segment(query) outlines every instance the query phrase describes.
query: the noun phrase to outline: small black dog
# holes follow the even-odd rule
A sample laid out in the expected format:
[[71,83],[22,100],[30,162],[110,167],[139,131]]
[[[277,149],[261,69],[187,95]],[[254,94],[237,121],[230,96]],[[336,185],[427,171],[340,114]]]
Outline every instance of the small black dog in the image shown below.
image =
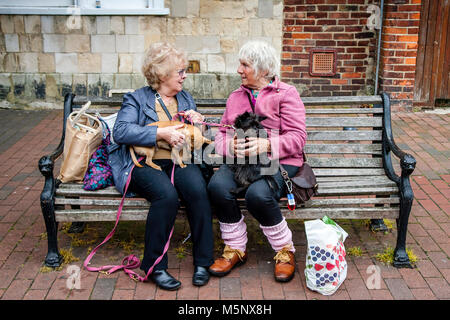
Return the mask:
[[[270,167],[270,161],[266,164],[261,163],[261,154],[256,159],[258,163],[251,163],[250,158],[246,155],[244,164],[232,164],[227,166],[234,172],[234,179],[238,185],[237,188],[230,190],[231,193],[236,195],[248,188],[250,184],[261,179],[265,179],[273,190],[278,190],[278,186],[274,178],[270,175],[261,175],[261,168]],[[264,126],[260,123],[268,117],[258,115],[254,113],[246,112],[236,117],[234,124],[235,129],[241,129],[240,133],[244,132],[245,137],[255,137],[259,137],[260,130],[264,130]]]

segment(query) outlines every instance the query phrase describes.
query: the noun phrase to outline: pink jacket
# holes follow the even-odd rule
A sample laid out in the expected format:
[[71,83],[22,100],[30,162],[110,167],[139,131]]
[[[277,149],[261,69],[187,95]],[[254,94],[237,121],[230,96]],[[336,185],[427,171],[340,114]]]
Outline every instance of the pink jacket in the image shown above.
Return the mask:
[[[261,90],[256,100],[255,109],[256,114],[268,117],[262,123],[266,130],[271,143],[271,159],[279,159],[281,164],[298,166],[302,166],[303,162],[302,151],[306,142],[307,137],[305,119],[305,107],[295,87],[282,82],[277,77],[273,82]],[[226,124],[230,125],[234,123],[236,117],[246,111],[253,112],[248,98],[247,91],[251,96],[251,91],[242,85],[240,88],[231,93],[227,101],[226,108],[221,120],[221,124]],[[228,155],[228,146],[233,136],[233,130],[220,127],[215,136],[215,147],[216,153],[223,155]]]

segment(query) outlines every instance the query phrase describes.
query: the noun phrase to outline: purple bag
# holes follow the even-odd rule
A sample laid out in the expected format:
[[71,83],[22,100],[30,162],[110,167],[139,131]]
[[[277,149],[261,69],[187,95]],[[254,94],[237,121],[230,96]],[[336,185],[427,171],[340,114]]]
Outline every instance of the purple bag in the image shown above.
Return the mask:
[[107,131],[106,136],[102,140],[101,144],[92,155],[89,161],[88,167],[85,174],[83,181],[83,190],[95,190],[102,189],[114,185],[113,179],[112,170],[108,162],[108,155],[107,146],[110,145],[110,131],[108,125],[101,119],[100,119]]

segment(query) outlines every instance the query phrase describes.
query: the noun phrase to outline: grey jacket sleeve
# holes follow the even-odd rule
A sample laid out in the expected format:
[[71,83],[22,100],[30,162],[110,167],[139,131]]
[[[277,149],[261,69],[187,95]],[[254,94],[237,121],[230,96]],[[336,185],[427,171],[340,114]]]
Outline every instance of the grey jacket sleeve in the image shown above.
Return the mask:
[[141,126],[139,117],[142,115],[140,103],[134,95],[128,93],[124,95],[122,106],[118,114],[114,127],[113,133],[114,139],[118,144],[122,144],[142,146],[154,146],[156,143],[156,138],[157,126]]

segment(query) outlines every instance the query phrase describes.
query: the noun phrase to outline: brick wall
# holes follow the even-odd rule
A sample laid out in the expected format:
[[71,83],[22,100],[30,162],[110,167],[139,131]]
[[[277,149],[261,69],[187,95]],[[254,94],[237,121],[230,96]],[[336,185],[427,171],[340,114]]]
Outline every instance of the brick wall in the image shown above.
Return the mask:
[[385,13],[384,18],[380,57],[380,91],[388,92],[395,105],[402,108],[411,109],[414,96],[414,88],[420,19],[421,0],[390,0],[385,3]]
[[[371,31],[367,26],[367,20],[371,15],[367,10],[369,4],[379,5],[379,0],[285,0],[282,52],[282,67],[281,76],[284,81],[294,84],[303,96],[323,96],[369,94],[373,93],[374,87],[376,56],[376,44],[377,38],[376,31]],[[337,73],[333,76],[309,76],[309,51],[315,47],[337,49]]]

